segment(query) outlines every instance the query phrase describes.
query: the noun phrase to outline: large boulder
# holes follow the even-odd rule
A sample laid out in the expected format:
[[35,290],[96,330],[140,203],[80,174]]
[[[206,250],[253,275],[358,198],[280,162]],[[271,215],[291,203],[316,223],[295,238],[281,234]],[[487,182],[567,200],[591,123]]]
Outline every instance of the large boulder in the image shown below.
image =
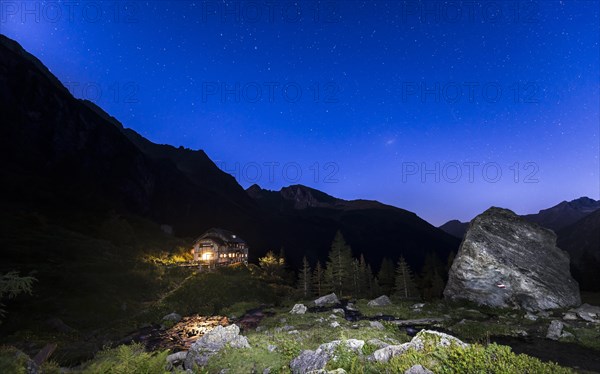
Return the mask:
[[207,364],[209,358],[217,353],[228,344],[233,348],[249,348],[247,338],[239,334],[240,330],[237,325],[233,324],[225,327],[219,325],[212,330],[208,332],[195,342],[191,346],[185,358],[184,367],[192,370],[196,367],[201,367]]
[[517,307],[532,311],[569,307],[580,304],[580,295],[578,283],[572,278],[569,268],[569,257],[567,253],[556,246],[556,236],[554,232],[521,218],[510,210],[492,207],[472,220],[449,273],[449,280],[443,295],[450,300],[465,299],[481,304],[496,307]]
[[323,306],[339,304],[340,302],[335,293],[331,293],[331,294],[326,295],[314,300],[314,304],[319,307]]
[[388,296],[384,295],[381,296],[368,302],[367,306],[384,306],[391,305],[392,303]]

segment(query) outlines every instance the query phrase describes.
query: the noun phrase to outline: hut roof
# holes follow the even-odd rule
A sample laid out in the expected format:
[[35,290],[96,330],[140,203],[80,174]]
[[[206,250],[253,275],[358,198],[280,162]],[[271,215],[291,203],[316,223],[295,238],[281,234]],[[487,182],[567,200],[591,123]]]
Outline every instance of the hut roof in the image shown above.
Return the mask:
[[240,238],[232,232],[224,229],[218,228],[211,228],[198,238],[195,242],[196,243],[202,240],[207,239],[211,239],[221,244],[230,243],[235,243],[246,244],[244,240]]

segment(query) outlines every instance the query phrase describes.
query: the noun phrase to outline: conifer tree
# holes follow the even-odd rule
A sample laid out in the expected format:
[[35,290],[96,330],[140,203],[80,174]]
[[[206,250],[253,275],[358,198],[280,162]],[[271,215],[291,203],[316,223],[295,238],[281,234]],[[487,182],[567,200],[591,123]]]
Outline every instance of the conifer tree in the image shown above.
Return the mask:
[[379,287],[381,292],[386,295],[391,295],[394,287],[395,279],[395,270],[393,262],[389,258],[384,258],[382,261],[379,273],[378,272]]
[[375,296],[378,292],[377,293],[378,280],[374,277],[372,269],[370,265],[371,264],[367,264],[366,271],[366,277],[367,285],[366,296],[370,298],[375,297]]
[[423,296],[427,301],[441,297],[445,286],[443,276],[444,266],[435,253],[428,253],[426,256],[421,278],[421,285]]
[[303,265],[299,272],[298,279],[298,288],[305,299],[311,294],[312,283],[311,280],[311,274],[312,276],[310,265],[305,255],[303,258]]
[[363,254],[361,254],[358,263],[358,280],[359,288],[358,292],[357,297],[368,297],[369,289],[369,283],[367,271],[367,265],[365,260]]
[[402,299],[413,299],[418,297],[418,293],[415,282],[413,273],[408,264],[405,260],[403,256],[400,256],[396,269],[395,288],[395,295]]
[[332,244],[327,263],[326,276],[326,280],[329,290],[336,293],[340,298],[352,290],[352,256],[350,247],[346,243],[341,232],[338,231],[332,243]]
[[352,279],[352,293],[355,297],[359,297],[361,294],[362,290],[361,283],[360,264],[358,260],[353,258],[352,263],[351,271]]
[[312,289],[315,295],[318,296],[322,296],[324,293],[324,270],[322,266],[321,265],[320,261],[318,261],[313,272],[312,277]]

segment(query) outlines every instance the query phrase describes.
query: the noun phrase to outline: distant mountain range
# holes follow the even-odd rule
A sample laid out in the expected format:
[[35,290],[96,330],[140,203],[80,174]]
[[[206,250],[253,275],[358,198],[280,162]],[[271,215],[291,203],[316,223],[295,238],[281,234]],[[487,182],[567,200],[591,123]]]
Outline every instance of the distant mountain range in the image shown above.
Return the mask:
[[[220,170],[204,152],[153,143],[134,131],[123,127],[119,121],[91,102],[76,99],[39,60],[25,51],[17,42],[0,35],[0,104],[3,115],[0,142],[3,182],[0,186],[0,195],[6,214],[28,211],[39,212],[53,222],[72,227],[83,227],[91,233],[113,212],[135,215],[172,228],[175,236],[192,238],[201,234],[210,227],[220,227],[235,232],[250,244],[250,260],[255,260],[267,251],[283,249],[292,265],[299,265],[304,254],[312,261],[324,261],[336,231],[341,230],[357,257],[361,252],[376,269],[384,256],[396,260],[402,253],[416,269],[421,266],[427,253],[434,252],[444,261],[451,251],[457,251],[460,240],[431,225],[412,212],[373,201],[360,200],[350,201],[341,200],[314,189],[299,185],[284,188],[280,191],[268,191],[254,185],[246,191],[228,174]],[[33,248],[29,256],[44,256],[42,248]],[[11,266],[6,260],[1,268]]]
[[[557,234],[558,247],[567,251],[571,257],[571,265],[573,274],[580,283],[583,289],[600,290],[600,201],[586,197],[582,197],[571,201],[564,201],[550,208],[541,210],[535,214],[522,215],[522,217],[541,226],[551,229]],[[470,223],[451,220],[440,226],[439,228],[449,234],[461,239],[468,229]]]
[[[571,201],[564,201],[550,208],[541,210],[537,213],[524,215],[521,217],[557,232],[577,222],[591,213],[600,209],[600,202],[587,197],[581,197]],[[456,220],[451,220],[438,227],[442,230],[458,238],[462,238],[468,228],[469,223]]]

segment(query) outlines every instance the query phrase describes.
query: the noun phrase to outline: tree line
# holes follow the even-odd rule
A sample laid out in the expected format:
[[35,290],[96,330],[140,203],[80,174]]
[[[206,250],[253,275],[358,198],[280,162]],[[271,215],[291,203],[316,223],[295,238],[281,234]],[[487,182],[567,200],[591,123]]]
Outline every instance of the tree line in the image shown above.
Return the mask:
[[422,271],[417,275],[402,255],[395,265],[388,257],[383,259],[379,271],[376,276],[362,254],[357,258],[353,257],[351,248],[346,242],[342,234],[338,230],[333,241],[325,265],[318,261],[313,267],[305,256],[298,274],[296,287],[301,296],[306,297],[320,296],[333,292],[340,297],[372,298],[383,294],[403,299],[422,299],[429,300],[441,297],[444,290],[448,272],[454,258],[454,253],[450,254],[447,263],[443,263],[434,253],[427,253]]

